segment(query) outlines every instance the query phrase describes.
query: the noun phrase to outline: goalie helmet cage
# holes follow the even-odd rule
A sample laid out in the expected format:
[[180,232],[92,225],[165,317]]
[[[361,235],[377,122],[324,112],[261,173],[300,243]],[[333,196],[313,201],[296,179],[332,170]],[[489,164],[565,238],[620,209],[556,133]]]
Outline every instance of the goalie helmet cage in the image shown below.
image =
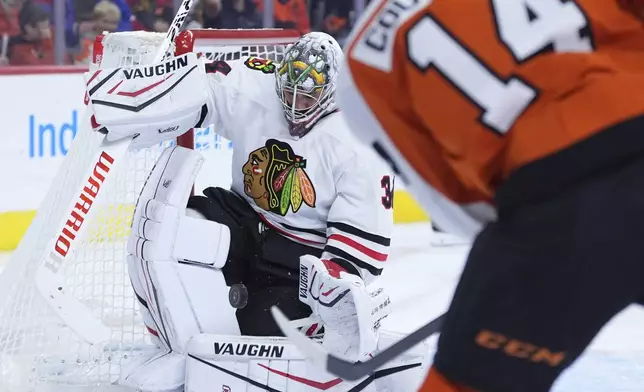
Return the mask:
[[[89,309],[94,317],[110,330],[110,340],[105,344],[91,345],[72,331],[42,298],[34,283],[35,272],[45,255],[45,249],[57,233],[59,223],[67,216],[67,206],[76,196],[76,185],[91,162],[92,156],[85,151],[98,145],[103,136],[88,129],[81,129],[60,168],[31,225],[0,277],[0,392],[47,391],[94,391],[123,390],[113,385],[125,365],[152,350],[151,341],[140,316],[135,298],[130,285],[125,259],[127,238],[135,202],[147,176],[161,152],[171,141],[154,147],[128,152],[92,207],[93,213],[87,216],[86,227],[73,253],[67,256],[63,265],[66,291]],[[279,61],[287,44],[295,41],[299,36],[295,31],[276,29],[241,30],[204,30],[183,31],[175,41],[175,53],[180,54],[192,50],[211,60],[232,60],[255,56]],[[94,60],[91,69],[121,67],[151,63],[165,34],[145,32],[124,32],[99,36],[94,46]],[[176,142],[180,145],[202,151],[207,162],[209,155],[222,153],[216,146],[220,142],[211,131],[189,131]],[[195,143],[195,137],[208,140]],[[212,184],[226,187],[231,184]]]

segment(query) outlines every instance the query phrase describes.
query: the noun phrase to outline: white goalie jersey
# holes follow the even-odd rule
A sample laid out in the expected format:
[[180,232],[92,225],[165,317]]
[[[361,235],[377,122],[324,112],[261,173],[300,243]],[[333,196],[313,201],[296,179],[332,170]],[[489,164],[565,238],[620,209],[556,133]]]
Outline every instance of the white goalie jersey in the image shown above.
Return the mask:
[[337,111],[322,118],[306,136],[296,139],[289,134],[282,107],[275,90],[276,64],[269,60],[251,57],[229,62],[218,61],[206,65],[211,91],[207,117],[203,121],[204,125],[214,125],[215,132],[233,142],[232,190],[244,198],[268,225],[290,239],[311,246],[324,249],[323,259],[340,258],[351,262],[367,283],[380,273],[388,255],[393,219],[393,201],[394,179],[387,166],[370,150],[361,145],[348,128],[342,114]]

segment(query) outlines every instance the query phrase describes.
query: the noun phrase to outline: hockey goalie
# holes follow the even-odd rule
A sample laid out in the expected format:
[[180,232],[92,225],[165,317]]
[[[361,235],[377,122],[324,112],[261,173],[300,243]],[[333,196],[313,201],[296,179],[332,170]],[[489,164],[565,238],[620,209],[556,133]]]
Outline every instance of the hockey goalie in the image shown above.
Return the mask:
[[[197,151],[171,146],[162,153],[139,196],[132,223],[127,260],[130,276],[148,330],[160,350],[154,355],[123,370],[119,384],[144,391],[245,391],[250,390],[291,391],[327,390],[413,391],[420,382],[425,370],[426,349],[420,346],[360,382],[348,382],[309,367],[297,349],[283,338],[269,311],[276,304],[290,319],[298,319],[303,331],[337,354],[359,362],[398,337],[379,329],[380,322],[390,311],[390,299],[384,290],[372,288],[387,259],[391,235],[394,179],[388,168],[352,136],[335,104],[335,90],[338,68],[344,54],[336,41],[325,33],[308,33],[288,48],[281,63],[255,57],[199,64],[191,76],[192,69],[170,58],[154,69],[178,72],[177,80],[191,83],[193,110],[175,115],[181,124],[150,133],[140,132],[141,143],[174,136],[183,129],[213,125],[215,132],[233,142],[232,189],[209,187],[200,196],[189,196],[203,159]],[[90,82],[88,89],[97,120],[101,123],[99,104],[110,96],[101,76]],[[133,80],[152,74],[143,67],[128,69]],[[204,96],[203,105],[195,99]]]

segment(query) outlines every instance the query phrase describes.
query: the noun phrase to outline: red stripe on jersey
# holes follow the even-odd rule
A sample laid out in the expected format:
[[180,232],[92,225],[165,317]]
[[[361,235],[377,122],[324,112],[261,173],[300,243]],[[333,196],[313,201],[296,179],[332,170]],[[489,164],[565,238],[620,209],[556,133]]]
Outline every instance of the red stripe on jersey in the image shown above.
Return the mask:
[[383,262],[387,260],[388,256],[387,254],[384,254],[371,249],[352,239],[344,236],[340,234],[333,234],[327,238],[330,240],[335,240],[339,242],[343,243],[357,250],[375,260]]

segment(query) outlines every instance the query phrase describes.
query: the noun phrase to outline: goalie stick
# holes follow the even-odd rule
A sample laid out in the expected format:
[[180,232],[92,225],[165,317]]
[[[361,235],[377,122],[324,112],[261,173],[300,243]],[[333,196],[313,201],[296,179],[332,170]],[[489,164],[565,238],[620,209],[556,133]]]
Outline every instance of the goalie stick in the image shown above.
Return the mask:
[[326,371],[345,380],[353,381],[358,380],[371,374],[379,368],[440,330],[446,314],[440,315],[435,319],[366,361],[354,363],[329,354],[322,345],[311,340],[292,326],[289,320],[277,306],[272,306],[271,311],[276,322],[287,338],[298,347],[307,358],[318,365],[323,366]]
[[[104,135],[100,143],[87,146],[93,156],[92,165],[85,170],[85,174],[76,185],[76,192],[53,236],[44,250],[41,261],[34,274],[34,283],[38,291],[55,314],[72,330],[90,344],[97,344],[107,341],[111,335],[111,330],[92,314],[91,310],[72,295],[66,292],[66,282],[63,274],[65,259],[73,254],[76,243],[75,239],[79,238],[88,225],[86,222],[96,211],[90,207],[106,193],[101,191],[112,178],[117,166],[123,159],[134,137],[128,137],[109,143]],[[187,17],[194,0],[183,0],[154,59],[153,64],[161,61],[170,53],[174,40]],[[104,128],[95,130],[91,121],[92,111],[88,106],[83,117],[81,132],[99,132],[105,135],[108,131]]]

